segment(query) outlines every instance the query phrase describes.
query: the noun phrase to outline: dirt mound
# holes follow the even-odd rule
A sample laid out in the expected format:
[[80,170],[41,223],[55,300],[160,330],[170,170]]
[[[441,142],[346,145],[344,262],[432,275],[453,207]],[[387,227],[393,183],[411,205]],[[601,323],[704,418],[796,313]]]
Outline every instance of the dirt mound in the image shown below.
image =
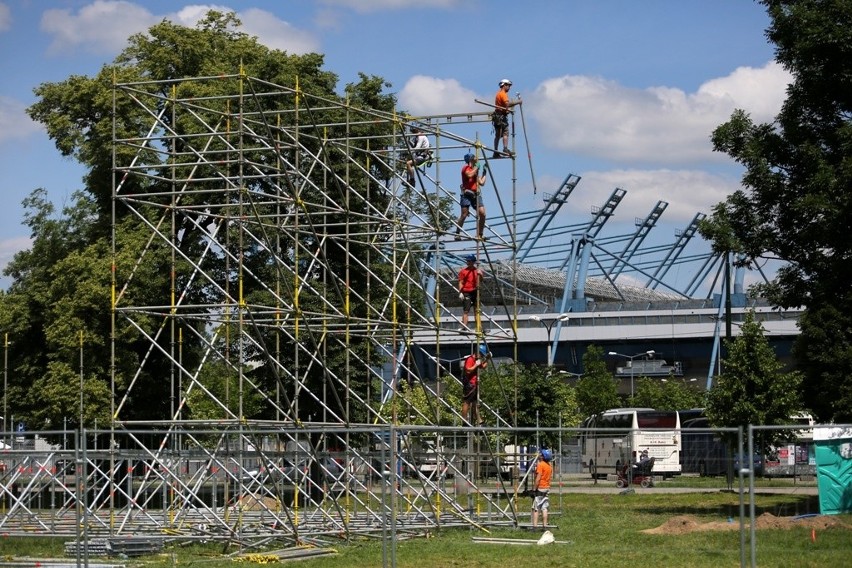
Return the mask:
[[769,528],[776,528],[787,529],[796,526],[803,526],[818,529],[824,529],[833,527],[852,528],[842,522],[838,517],[826,515],[819,515],[796,517],[777,517],[769,513],[764,513],[756,519],[756,529]]
[[[262,497],[251,495],[245,495],[240,498],[240,503],[243,510],[249,510],[253,511],[264,510],[278,510],[279,506],[277,500],[269,497]],[[236,510],[236,504],[231,506]]]
[[701,530],[708,530],[706,525],[717,524],[719,523],[701,523],[695,517],[687,516],[677,516],[670,519],[657,528],[647,529],[640,532],[651,534],[673,534],[673,535],[690,533]]
[[[852,526],[846,525],[837,517],[822,515],[795,517],[778,517],[768,513],[764,513],[757,518],[755,524],[756,529],[787,529],[798,526],[803,526],[816,529],[825,529],[835,527],[852,529]],[[661,526],[640,531],[649,534],[684,534],[697,531],[720,530],[738,530],[740,525],[737,518],[725,521],[700,522],[697,518],[690,516],[677,516],[670,519]],[[747,528],[750,523],[746,522]]]

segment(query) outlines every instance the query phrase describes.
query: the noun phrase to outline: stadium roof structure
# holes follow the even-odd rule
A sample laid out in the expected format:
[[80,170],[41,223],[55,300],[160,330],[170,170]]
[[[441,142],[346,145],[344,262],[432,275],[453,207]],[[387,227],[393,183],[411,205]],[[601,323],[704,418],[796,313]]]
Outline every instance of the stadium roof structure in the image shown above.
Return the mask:
[[[480,301],[486,305],[496,305],[501,304],[516,293],[532,302],[553,305],[563,296],[566,282],[566,272],[559,270],[501,260],[497,260],[482,266],[485,276],[480,291]],[[590,277],[585,280],[585,296],[589,301],[600,302],[653,302],[687,300],[682,294],[658,290],[642,286],[615,283],[602,277]],[[443,268],[441,282],[445,283],[441,293],[442,298],[456,299],[453,268]],[[572,287],[577,286],[574,280]]]

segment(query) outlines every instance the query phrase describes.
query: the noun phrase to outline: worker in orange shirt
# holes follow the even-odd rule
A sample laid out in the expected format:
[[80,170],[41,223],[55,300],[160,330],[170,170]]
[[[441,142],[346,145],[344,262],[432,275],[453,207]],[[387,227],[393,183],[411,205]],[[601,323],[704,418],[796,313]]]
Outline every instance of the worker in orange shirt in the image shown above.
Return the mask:
[[495,109],[492,115],[492,123],[495,131],[494,146],[494,153],[492,158],[497,158],[501,157],[499,150],[499,142],[502,137],[503,150],[503,154],[512,157],[513,153],[509,148],[509,125],[508,116],[511,108],[523,103],[520,99],[514,100],[510,100],[509,93],[512,83],[509,79],[502,79],[498,85],[498,90],[495,96]]
[[553,456],[552,451],[546,448],[541,450],[540,457],[536,465],[534,481],[534,496],[532,508],[532,525],[534,530],[538,522],[539,514],[541,512],[542,526],[545,530],[548,524],[549,493],[553,471],[551,463]]

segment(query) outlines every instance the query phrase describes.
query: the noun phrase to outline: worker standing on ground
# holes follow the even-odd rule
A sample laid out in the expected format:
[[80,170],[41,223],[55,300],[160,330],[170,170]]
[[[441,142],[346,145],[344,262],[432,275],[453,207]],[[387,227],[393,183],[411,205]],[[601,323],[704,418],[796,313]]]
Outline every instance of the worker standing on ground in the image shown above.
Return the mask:
[[478,346],[477,352],[468,356],[463,363],[462,396],[462,415],[463,419],[477,425],[481,425],[483,422],[479,412],[478,396],[479,386],[480,370],[486,368],[488,359],[491,355],[484,343]]
[[545,530],[548,524],[549,494],[553,470],[551,463],[553,455],[550,449],[541,449],[540,457],[536,465],[534,483],[534,496],[532,508],[532,525],[534,530],[536,526],[541,512],[542,526]]
[[513,83],[508,79],[502,79],[498,85],[498,90],[495,96],[494,111],[492,117],[492,121],[495,133],[494,144],[494,153],[492,158],[499,158],[499,142],[502,137],[503,150],[503,154],[507,156],[512,156],[513,154],[509,147],[509,123],[508,116],[511,108],[523,103],[520,99],[515,100],[511,100],[508,93]]
[[461,211],[456,223],[455,241],[463,239],[460,233],[465,220],[470,213],[470,208],[475,206],[477,213],[477,239],[483,239],[486,214],[482,201],[480,188],[486,183],[486,165],[480,167],[475,153],[469,153],[464,156],[465,163],[461,171],[461,192],[460,201]]

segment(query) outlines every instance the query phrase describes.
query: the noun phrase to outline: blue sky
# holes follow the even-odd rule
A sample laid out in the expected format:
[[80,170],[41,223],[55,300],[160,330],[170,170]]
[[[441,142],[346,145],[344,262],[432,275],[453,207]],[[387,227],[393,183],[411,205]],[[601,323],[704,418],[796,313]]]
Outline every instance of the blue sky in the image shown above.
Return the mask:
[[0,160],[3,206],[0,210],[0,267],[28,243],[28,230],[22,224],[22,198],[43,186],[59,208],[81,184],[82,168],[60,156],[40,126],[30,121],[23,110],[35,101],[32,89],[44,82],[60,81],[72,75],[93,75],[120,52],[130,34],[143,31],[164,18],[191,26],[208,9],[233,10],[244,23],[244,30],[268,46],[294,53],[317,52],[325,54],[326,69],[338,74],[341,89],[361,72],[386,78],[399,97],[400,107],[416,115],[480,111],[473,99],[492,100],[500,78],[513,80],[512,95],[521,94],[529,148],[537,191],[535,195],[527,161],[518,159],[520,210],[540,208],[542,194],[556,189],[569,172],[583,177],[568,206],[582,219],[618,186],[629,192],[614,221],[631,226],[635,217],[644,217],[658,200],[670,202],[659,229],[665,242],[674,239],[673,232],[738,188],[741,169],[725,155],[712,152],[709,136],[738,107],[767,122],[780,110],[789,76],[773,61],[773,48],[763,35],[769,20],[762,5],[746,0],[598,0],[548,0],[523,2],[469,0],[261,0],[215,4],[183,4],[177,1],[0,0]]

